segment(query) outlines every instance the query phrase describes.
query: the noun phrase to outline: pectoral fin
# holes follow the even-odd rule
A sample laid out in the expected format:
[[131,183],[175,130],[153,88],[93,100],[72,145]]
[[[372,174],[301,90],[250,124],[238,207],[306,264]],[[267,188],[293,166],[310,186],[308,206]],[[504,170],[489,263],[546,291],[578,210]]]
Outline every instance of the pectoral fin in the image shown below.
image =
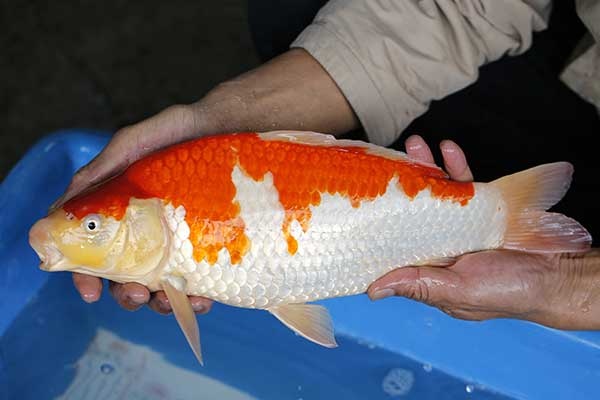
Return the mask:
[[327,347],[338,347],[335,340],[332,321],[327,309],[319,305],[309,304],[288,304],[272,307],[267,310],[281,321],[286,326],[305,338],[320,345]]
[[204,365],[201,352],[200,339],[199,330],[195,315],[190,302],[186,294],[176,289],[169,282],[164,281],[162,285],[165,292],[170,303],[177,321],[194,353],[201,365]]

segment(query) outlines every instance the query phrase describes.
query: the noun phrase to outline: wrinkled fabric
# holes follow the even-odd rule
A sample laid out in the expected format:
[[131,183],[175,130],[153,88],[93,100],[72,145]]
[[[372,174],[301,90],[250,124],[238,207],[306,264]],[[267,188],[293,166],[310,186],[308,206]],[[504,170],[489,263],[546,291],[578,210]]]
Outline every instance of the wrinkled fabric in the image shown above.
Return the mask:
[[[506,56],[518,56],[531,48],[533,33],[546,30],[552,6],[552,0],[330,0],[319,12],[313,21],[290,46],[306,49],[329,73],[353,108],[372,143],[388,145],[395,141],[412,121],[427,110],[431,101],[440,99],[477,81],[480,66]],[[600,2],[596,0],[577,0],[577,13],[591,33],[578,48],[579,52],[566,67],[560,77],[571,89],[600,108],[600,52],[599,48],[600,14]]]
[[576,4],[578,15],[589,31],[577,47],[567,66],[561,75],[561,80],[574,91],[587,101],[595,105],[600,114],[600,1],[596,0],[578,0]]

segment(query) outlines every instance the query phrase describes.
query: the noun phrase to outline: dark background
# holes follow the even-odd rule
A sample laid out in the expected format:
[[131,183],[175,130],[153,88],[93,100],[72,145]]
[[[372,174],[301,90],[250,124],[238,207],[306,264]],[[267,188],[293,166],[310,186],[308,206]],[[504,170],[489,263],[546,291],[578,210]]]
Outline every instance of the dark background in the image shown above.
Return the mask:
[[245,0],[193,1],[162,1],[152,0],[136,1],[114,0],[0,1],[0,181],[9,169],[37,139],[53,130],[79,127],[114,130],[124,125],[136,122],[155,113],[172,104],[194,102],[213,86],[258,64],[258,60],[250,38]]
[[[156,0],[140,2],[113,0],[103,2],[66,0],[58,1],[0,1],[0,181],[10,168],[38,138],[54,130],[65,128],[86,128],[114,130],[147,117],[172,104],[194,102],[217,83],[249,69],[283,51],[315,14],[324,0],[253,1],[223,0],[210,2],[182,1],[161,2]],[[600,121],[594,107],[583,101],[558,80],[558,76],[571,52],[585,31],[575,12],[573,1],[556,1],[549,29],[535,35],[533,47],[522,56],[503,59],[482,68],[477,83],[441,101],[433,102],[430,111],[412,123],[404,134],[419,133],[434,145],[442,139],[451,138],[460,143],[466,151],[477,181],[486,181],[542,163],[565,160],[575,164],[574,182],[567,196],[555,209],[579,220],[596,236],[600,237],[597,199],[600,192],[597,150],[593,143],[600,130]],[[402,148],[401,140],[393,147]]]

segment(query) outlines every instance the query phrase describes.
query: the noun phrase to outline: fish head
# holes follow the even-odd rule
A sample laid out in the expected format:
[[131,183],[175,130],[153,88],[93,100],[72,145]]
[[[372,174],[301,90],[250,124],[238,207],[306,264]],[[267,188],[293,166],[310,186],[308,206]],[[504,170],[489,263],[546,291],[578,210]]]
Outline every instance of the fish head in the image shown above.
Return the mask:
[[134,281],[144,283],[149,279],[149,275],[161,266],[167,252],[168,238],[162,203],[159,199],[139,199],[131,198],[121,218],[99,212],[81,212],[85,207],[78,207],[76,213],[72,212],[73,206],[57,209],[35,223],[29,233],[30,244],[41,259],[40,268],[47,271],[72,271],[105,278],[120,282]]

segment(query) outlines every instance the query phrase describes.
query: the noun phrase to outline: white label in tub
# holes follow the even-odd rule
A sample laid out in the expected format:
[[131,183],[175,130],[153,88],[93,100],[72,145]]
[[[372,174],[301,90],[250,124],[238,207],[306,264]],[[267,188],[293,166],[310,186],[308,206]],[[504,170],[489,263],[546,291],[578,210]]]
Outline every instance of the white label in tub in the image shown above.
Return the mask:
[[100,328],[87,350],[77,362],[75,378],[63,394],[56,399],[63,400],[89,400],[104,399],[108,400],[125,399],[170,400],[207,399],[254,400],[251,396],[216,380],[178,367],[168,362],[159,354],[146,347],[127,341],[106,330]]

